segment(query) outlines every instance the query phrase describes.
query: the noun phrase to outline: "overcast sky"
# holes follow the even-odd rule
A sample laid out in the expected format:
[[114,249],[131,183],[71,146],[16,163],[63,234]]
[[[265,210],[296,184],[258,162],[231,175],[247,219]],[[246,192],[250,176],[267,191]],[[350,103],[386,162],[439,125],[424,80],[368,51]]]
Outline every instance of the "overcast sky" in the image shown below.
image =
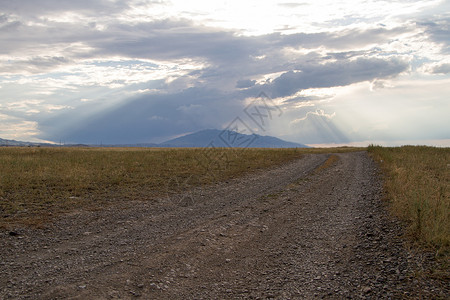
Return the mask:
[[450,1],[426,0],[370,1],[254,1],[50,0],[0,0],[0,138],[31,141],[45,141],[73,143],[131,143],[158,142],[203,129],[237,129],[244,133],[256,133],[308,144],[409,144],[450,145]]

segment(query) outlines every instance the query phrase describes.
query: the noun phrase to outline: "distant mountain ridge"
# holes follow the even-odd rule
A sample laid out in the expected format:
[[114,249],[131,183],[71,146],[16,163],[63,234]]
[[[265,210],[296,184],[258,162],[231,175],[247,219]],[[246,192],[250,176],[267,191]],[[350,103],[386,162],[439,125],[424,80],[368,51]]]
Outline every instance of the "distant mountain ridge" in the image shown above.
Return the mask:
[[20,141],[4,139],[0,138],[0,147],[8,147],[6,146],[15,147],[89,147],[94,145],[80,144],[66,144],[46,143],[32,142]]
[[0,138],[0,146],[55,146],[54,144],[44,143],[27,142],[12,140],[4,139]]
[[265,136],[254,134],[249,134],[249,135],[227,130],[207,129],[166,141],[159,144],[151,143],[121,144],[106,144],[98,145],[76,144],[66,144],[64,145],[45,143],[25,142],[12,140],[0,139],[0,146],[19,146],[24,147],[28,146],[33,147],[91,147],[218,147],[257,148],[307,148],[307,145],[282,140],[278,138],[270,136]]
[[162,147],[227,147],[250,148],[307,148],[307,145],[282,140],[278,138],[270,136],[265,136],[254,134],[249,135],[227,130],[207,129],[190,134],[189,134],[158,144]]

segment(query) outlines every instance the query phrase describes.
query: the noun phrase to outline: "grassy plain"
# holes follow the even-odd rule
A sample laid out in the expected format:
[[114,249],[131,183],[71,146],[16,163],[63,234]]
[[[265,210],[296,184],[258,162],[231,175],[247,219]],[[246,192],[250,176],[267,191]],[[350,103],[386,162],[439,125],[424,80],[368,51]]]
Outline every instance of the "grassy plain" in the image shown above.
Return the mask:
[[0,148],[0,227],[11,226],[18,223],[34,225],[40,225],[48,221],[50,217],[79,209],[97,209],[114,204],[125,205],[132,200],[153,200],[171,193],[179,192],[189,187],[212,183],[238,176],[242,174],[285,162],[301,157],[306,150],[300,149],[232,149],[208,148],[204,149],[158,148],[9,148]]
[[376,161],[380,163],[385,175],[385,187],[392,212],[407,224],[408,233],[413,240],[436,250],[437,256],[449,259],[450,240],[450,149],[419,146],[408,146],[393,148],[388,148],[376,146],[371,146],[367,149],[373,156]]

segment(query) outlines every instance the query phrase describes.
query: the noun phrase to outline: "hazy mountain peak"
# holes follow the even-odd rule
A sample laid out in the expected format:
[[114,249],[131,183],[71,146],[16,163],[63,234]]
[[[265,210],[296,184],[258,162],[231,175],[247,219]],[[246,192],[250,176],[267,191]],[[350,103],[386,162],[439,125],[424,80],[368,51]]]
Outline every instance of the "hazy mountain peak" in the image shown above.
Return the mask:
[[161,146],[172,147],[232,147],[249,148],[247,147],[256,148],[303,148],[308,146],[301,144],[282,140],[278,138],[270,136],[265,136],[254,134],[246,134],[228,130],[206,129],[169,140],[160,144]]

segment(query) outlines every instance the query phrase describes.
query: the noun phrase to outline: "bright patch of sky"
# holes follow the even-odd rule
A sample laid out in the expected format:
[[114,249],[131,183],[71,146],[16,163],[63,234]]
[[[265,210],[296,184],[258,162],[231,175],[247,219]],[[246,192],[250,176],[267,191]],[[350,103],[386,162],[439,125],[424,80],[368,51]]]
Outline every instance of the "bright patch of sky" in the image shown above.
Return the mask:
[[[449,103],[450,89],[450,1],[435,0],[411,1],[210,1],[100,0],[94,1],[44,0],[0,1],[0,138],[21,140],[84,143],[131,143],[156,142],[205,128],[226,128],[239,116],[254,133],[278,136],[288,140],[312,144],[371,143],[400,144],[413,141],[444,146],[450,138]],[[267,119],[264,128],[245,113],[262,93],[270,99],[270,103],[283,112],[280,116]]]

